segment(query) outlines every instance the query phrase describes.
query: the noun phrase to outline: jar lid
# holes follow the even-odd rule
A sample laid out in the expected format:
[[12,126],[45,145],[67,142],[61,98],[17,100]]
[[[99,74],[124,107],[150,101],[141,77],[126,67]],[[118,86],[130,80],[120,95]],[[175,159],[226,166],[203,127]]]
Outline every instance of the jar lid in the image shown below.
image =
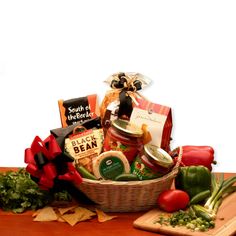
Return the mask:
[[159,165],[163,167],[168,168],[172,166],[174,164],[173,160],[169,154],[164,150],[156,146],[150,144],[146,144],[145,146],[144,144],[144,150],[147,155],[155,162]]
[[133,124],[128,121],[120,119],[117,119],[112,122],[112,126],[116,128],[118,130],[130,136],[135,137],[140,137],[144,134],[143,133],[142,129],[137,126]]

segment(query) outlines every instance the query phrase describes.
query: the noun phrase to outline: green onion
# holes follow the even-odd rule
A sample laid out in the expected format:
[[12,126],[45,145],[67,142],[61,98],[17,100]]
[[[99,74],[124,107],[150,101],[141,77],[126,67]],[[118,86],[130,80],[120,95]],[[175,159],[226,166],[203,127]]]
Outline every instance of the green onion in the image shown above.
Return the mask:
[[218,179],[216,175],[212,173],[211,176],[211,183],[212,193],[211,195],[205,204],[204,207],[209,208],[210,208],[210,206],[218,192],[221,188],[223,184],[224,180],[224,174],[222,173],[220,174],[220,178]]
[[171,225],[172,227],[183,226],[184,226],[192,231],[202,231],[202,232],[206,231],[211,228],[214,228],[215,225],[211,218],[207,219],[202,217],[196,216],[195,212],[192,208],[192,206],[191,206],[188,211],[186,211],[180,210],[174,213],[170,216],[165,217],[162,215],[160,216],[158,220],[153,223],[158,223],[162,225]]
[[214,220],[215,219],[215,215],[214,213],[210,213],[206,208],[200,205],[193,205],[193,209],[195,212],[196,216],[200,217],[208,221]]
[[231,177],[225,180],[222,179],[224,178],[223,174],[221,174],[220,179],[217,180],[216,176],[213,174],[212,175],[212,193],[211,195],[204,206],[210,212],[216,214],[220,205],[223,200],[223,196],[224,197],[231,193],[235,191],[235,186],[232,185],[236,182],[236,176]]

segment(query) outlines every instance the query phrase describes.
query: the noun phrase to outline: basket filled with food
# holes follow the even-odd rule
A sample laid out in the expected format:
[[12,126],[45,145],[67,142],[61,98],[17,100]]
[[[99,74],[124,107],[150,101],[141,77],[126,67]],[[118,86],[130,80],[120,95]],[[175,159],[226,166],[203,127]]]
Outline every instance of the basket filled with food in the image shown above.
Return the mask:
[[51,134],[45,141],[36,136],[30,148],[26,149],[25,161],[28,165],[26,169],[42,188],[51,189],[56,181],[68,181],[73,183],[76,187],[80,191],[97,205],[102,210],[108,212],[132,212],[151,209],[156,203],[157,197],[161,192],[170,188],[178,172],[182,156],[181,147],[175,159],[170,154],[170,146],[172,122],[171,108],[150,101],[138,92],[151,82],[148,78],[138,73],[117,73],[109,77],[106,81],[112,88],[106,94],[99,107],[97,94],[66,100],[59,100],[58,102],[62,127],[50,130]]
[[[181,160],[181,152],[175,165],[173,164],[172,160],[166,152],[160,149],[155,146],[146,144],[143,151],[140,152],[130,166],[130,165],[125,156],[121,151],[108,151],[104,152],[98,157],[94,163],[94,170],[95,178],[90,175],[85,173],[80,168],[80,172],[86,177],[78,188],[92,200],[99,205],[102,210],[108,212],[131,212],[147,210],[155,206],[158,195],[165,190],[170,189],[172,183],[178,172],[179,164]],[[160,163],[164,163],[163,158],[167,167],[160,166]]]

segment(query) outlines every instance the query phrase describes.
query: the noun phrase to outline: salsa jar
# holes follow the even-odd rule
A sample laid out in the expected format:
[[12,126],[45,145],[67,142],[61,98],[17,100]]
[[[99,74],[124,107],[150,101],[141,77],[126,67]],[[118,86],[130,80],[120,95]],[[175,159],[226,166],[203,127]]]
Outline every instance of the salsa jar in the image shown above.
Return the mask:
[[106,151],[114,150],[123,152],[126,157],[130,163],[132,162],[137,155],[143,148],[143,133],[142,129],[136,126],[129,122],[130,121],[119,119],[115,119],[112,123],[108,130],[105,137],[103,149]]
[[137,156],[131,166],[131,173],[137,175],[140,180],[145,180],[157,178],[162,176],[168,173],[171,169],[174,163],[172,158],[171,157],[167,152],[160,148],[150,144],[145,144],[144,147],[143,151],[138,155]]

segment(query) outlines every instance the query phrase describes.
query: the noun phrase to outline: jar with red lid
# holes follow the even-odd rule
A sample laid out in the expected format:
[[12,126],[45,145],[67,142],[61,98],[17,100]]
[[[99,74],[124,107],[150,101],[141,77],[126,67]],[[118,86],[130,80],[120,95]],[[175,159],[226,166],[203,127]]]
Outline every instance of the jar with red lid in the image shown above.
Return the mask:
[[143,130],[126,120],[117,119],[112,122],[111,126],[107,131],[104,142],[104,151],[114,150],[121,151],[122,151],[130,163],[132,162],[137,155],[142,149],[143,147],[143,143],[142,139],[143,135]]

